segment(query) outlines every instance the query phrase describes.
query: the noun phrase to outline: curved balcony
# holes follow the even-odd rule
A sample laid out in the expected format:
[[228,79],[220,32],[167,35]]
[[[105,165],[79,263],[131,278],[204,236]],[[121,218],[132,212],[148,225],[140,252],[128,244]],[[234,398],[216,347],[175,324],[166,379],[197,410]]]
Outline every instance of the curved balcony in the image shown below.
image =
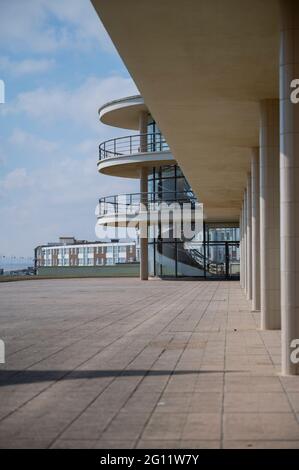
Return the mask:
[[151,134],[146,132],[145,134],[132,135],[111,139],[104,142],[99,145],[99,155],[98,168],[99,172],[110,175],[134,178],[138,178],[140,174],[140,168],[144,166],[152,167],[157,164],[161,165],[175,162],[165,139],[160,133]]
[[99,203],[97,209],[98,224],[103,225],[111,225],[126,226],[129,224],[137,227],[140,221],[147,219],[147,210],[151,212],[151,223],[158,223],[158,219],[157,215],[161,212],[162,204],[169,205],[175,203],[181,207],[184,204],[191,203],[191,208],[194,209],[197,201],[195,197],[191,191],[182,193],[170,192],[164,192],[162,196],[156,193],[135,193],[116,195],[103,197],[99,199]]
[[148,153],[169,151],[169,147],[165,139],[161,133],[157,133],[153,134],[145,133],[146,134],[131,135],[123,137],[111,139],[100,144],[99,147],[99,160],[101,161],[108,158],[113,158],[122,156],[127,155],[135,155],[141,153]]
[[148,112],[148,109],[144,102],[142,96],[138,95],[134,95],[110,101],[101,106],[98,111],[100,121],[107,125],[124,129],[129,129],[137,131],[139,129],[140,113],[143,112]]

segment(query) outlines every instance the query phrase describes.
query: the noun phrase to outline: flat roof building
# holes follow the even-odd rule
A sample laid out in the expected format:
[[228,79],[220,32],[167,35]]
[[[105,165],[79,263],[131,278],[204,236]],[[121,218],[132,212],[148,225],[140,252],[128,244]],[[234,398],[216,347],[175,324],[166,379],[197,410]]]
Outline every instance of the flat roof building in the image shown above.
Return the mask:
[[127,242],[115,240],[110,242],[97,242],[79,241],[72,237],[60,237],[58,243],[51,243],[39,246],[35,250],[35,268],[46,267],[65,267],[88,266],[100,266],[113,265],[123,263],[136,263],[139,259],[139,251],[136,242],[132,241]]

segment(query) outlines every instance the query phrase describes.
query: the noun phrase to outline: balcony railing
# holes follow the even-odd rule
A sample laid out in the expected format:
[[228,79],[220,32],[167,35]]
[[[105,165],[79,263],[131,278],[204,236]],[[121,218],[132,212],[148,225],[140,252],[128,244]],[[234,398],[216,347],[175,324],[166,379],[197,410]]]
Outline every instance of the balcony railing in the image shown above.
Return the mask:
[[161,133],[149,134],[151,133],[144,133],[146,134],[131,135],[108,140],[99,145],[99,159],[100,161],[111,158],[134,155],[145,152],[159,152],[168,151],[169,147],[165,139]]
[[162,203],[170,204],[172,203],[176,203],[180,204],[189,203],[194,207],[197,201],[196,198],[191,191],[187,192],[176,192],[168,191],[161,194],[157,193],[136,193],[116,195],[103,197],[99,199],[98,212],[98,217],[102,217],[111,214],[119,214],[134,215],[139,214],[141,202],[147,205],[148,209],[154,210],[158,210]]

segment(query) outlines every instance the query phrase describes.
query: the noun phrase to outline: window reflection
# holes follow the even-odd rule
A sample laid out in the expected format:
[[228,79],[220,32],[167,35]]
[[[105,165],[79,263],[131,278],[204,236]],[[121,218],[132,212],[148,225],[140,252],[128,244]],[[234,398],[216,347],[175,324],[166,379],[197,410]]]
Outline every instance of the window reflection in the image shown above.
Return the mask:
[[[239,274],[240,255],[239,244],[239,228],[231,224],[221,226],[214,224],[205,224],[204,241],[195,236],[189,240],[184,239],[183,234],[179,237],[173,235],[174,229],[173,221],[171,222],[165,237],[165,229],[160,223],[149,229],[149,274],[161,277],[190,277],[221,278],[237,278]],[[162,167],[154,167],[148,177],[150,202],[187,202],[195,203],[196,198],[188,182],[177,165],[169,165]],[[155,132],[157,128],[153,125],[151,129]]]

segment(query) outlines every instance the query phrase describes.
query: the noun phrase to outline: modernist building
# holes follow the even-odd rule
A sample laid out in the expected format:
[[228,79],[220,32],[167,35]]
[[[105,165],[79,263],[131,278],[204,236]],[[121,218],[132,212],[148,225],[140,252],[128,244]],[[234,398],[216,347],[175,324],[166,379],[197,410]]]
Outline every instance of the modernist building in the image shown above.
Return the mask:
[[113,0],[91,0],[167,141],[173,156],[186,176],[195,194],[205,206],[205,221],[239,221],[241,229],[241,283],[255,310],[261,309],[261,329],[282,329],[282,373],[287,374],[299,374],[299,367],[292,355],[299,339],[299,108],[298,100],[299,58],[299,0],[246,0],[242,1],[168,0],[161,2],[149,2]]
[[58,243],[49,243],[46,245],[38,246],[35,250],[35,267],[57,267],[96,266],[100,266],[113,265],[123,263],[134,263],[138,261],[139,256],[137,246],[135,242],[121,242],[117,240],[109,242],[92,242],[77,240],[72,237],[60,237]]
[[[117,195],[100,198],[98,224],[124,226],[136,221],[136,228],[141,231],[139,214],[141,202],[158,216],[153,220],[147,220],[145,231],[140,239],[140,271],[141,279],[146,280],[150,276],[173,278],[197,277],[201,278],[234,279],[239,278],[239,224],[233,221],[219,222],[204,222],[203,236],[195,232],[188,238],[182,233],[179,237],[174,234],[174,222],[163,223],[161,219],[162,203],[170,206],[175,203],[180,208],[189,203],[191,209],[195,206],[197,199],[190,185],[173,156],[165,139],[141,96],[132,96],[110,102],[102,106],[99,111],[100,119],[103,123],[118,127],[134,130],[139,132],[126,136],[108,140],[99,145],[98,172],[115,176],[136,178],[140,179],[140,193]],[[183,222],[183,210],[181,216]]]

